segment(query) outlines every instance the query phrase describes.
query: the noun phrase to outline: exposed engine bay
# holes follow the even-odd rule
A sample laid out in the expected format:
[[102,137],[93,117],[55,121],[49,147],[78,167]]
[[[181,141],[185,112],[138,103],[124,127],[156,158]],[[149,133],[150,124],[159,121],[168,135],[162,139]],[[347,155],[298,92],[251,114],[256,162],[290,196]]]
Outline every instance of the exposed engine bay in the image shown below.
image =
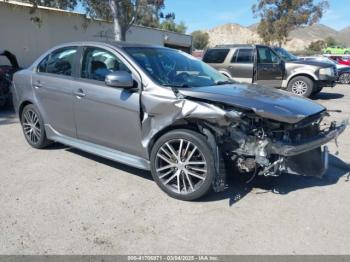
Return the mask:
[[[311,171],[317,176],[322,176],[326,168],[326,150],[323,154],[319,161],[323,160],[323,164],[314,162],[312,170],[303,170],[303,167],[296,170],[292,163],[297,162],[306,169],[305,164],[310,163],[310,158],[314,154],[319,155],[322,153],[321,146],[326,138],[332,131],[341,132],[345,124],[338,127],[334,122],[329,125],[323,124],[323,119],[328,113],[323,113],[308,119],[302,123],[294,124],[285,124],[252,116],[248,116],[242,117],[242,121],[229,128],[229,139],[224,142],[225,150],[226,153],[231,152],[231,159],[235,161],[240,171],[245,172],[251,172],[257,169],[258,175],[277,175],[285,171],[294,171],[303,175],[310,175],[309,171]],[[306,163],[302,163],[299,161],[305,159],[304,155],[308,155]],[[315,164],[320,168],[315,171]]]
[[307,176],[323,177],[328,168],[328,147],[323,145],[338,137],[345,129],[349,122],[343,121],[339,126],[335,121],[327,124],[326,118],[330,116],[326,110],[322,112],[309,117],[295,124],[283,123],[259,117],[252,113],[238,113],[239,117],[234,124],[225,129],[225,130],[217,140],[220,148],[225,160],[225,165],[232,165],[240,172],[238,173],[263,176],[278,176],[284,173]]

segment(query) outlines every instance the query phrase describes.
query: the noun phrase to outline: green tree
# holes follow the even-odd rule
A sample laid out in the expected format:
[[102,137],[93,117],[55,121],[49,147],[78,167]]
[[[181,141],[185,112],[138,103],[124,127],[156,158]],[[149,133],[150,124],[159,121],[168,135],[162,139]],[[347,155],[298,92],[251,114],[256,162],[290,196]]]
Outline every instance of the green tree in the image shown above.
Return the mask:
[[340,44],[337,40],[332,37],[327,37],[324,41],[326,46],[329,47],[334,47],[340,45]]
[[198,50],[202,50],[206,48],[208,46],[209,42],[209,34],[205,32],[199,30],[197,31],[192,32],[193,42],[193,47]]
[[159,19],[161,15],[161,11],[164,7],[164,0],[80,0],[83,4],[86,10],[88,15],[92,17],[102,18],[113,21],[114,27],[114,33],[116,41],[125,41],[126,37],[126,33],[130,27],[134,24],[138,24],[146,26],[156,27],[159,23]]
[[255,17],[260,17],[261,21],[258,27],[258,33],[265,43],[269,44],[276,43],[280,46],[287,41],[289,33],[296,28],[303,25],[311,25],[318,22],[329,5],[327,0],[320,0],[316,5],[314,0],[258,0],[258,3],[253,5],[252,10]]
[[157,27],[159,26],[159,20],[161,16],[161,11],[164,7],[164,0],[22,0],[22,2],[26,2],[33,5],[32,13],[39,6],[44,6],[58,8],[66,10],[73,10],[79,3],[85,8],[87,16],[93,18],[102,18],[113,22],[114,26],[114,30],[115,40],[120,41],[125,41],[127,29],[128,30],[132,24],[138,24],[146,26]]
[[176,23],[175,20],[175,15],[174,13],[170,13],[162,17],[163,19],[159,26],[160,29],[171,31],[179,33],[186,33],[187,29],[187,27],[183,21],[179,22],[181,23]]
[[323,40],[319,40],[311,42],[307,49],[308,51],[317,52],[321,52],[327,45],[325,41]]

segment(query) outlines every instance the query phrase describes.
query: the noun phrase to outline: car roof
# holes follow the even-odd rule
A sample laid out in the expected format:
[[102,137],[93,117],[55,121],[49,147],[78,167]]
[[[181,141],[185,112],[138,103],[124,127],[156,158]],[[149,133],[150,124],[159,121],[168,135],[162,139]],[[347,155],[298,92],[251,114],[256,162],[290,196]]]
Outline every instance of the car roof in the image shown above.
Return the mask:
[[134,47],[153,48],[163,48],[167,49],[166,47],[158,45],[154,45],[135,43],[131,42],[111,41],[79,41],[77,42],[70,42],[59,45],[62,46],[69,46],[73,45],[78,46],[90,45],[97,46],[114,46],[119,48]]
[[[252,44],[225,44],[221,45],[217,45],[213,48],[208,48],[211,49],[223,49],[240,48],[255,48],[256,45]],[[265,46],[263,45],[258,45],[261,46]]]

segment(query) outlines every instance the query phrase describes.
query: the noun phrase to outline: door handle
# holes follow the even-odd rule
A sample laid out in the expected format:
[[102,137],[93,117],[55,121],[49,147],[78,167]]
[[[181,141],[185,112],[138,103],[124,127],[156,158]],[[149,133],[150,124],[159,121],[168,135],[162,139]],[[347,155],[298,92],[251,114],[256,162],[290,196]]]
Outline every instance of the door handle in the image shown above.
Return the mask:
[[36,81],[33,86],[34,86],[34,88],[38,89],[43,87],[44,85],[45,84],[40,81]]
[[84,89],[78,89],[75,93],[74,91],[74,95],[78,97],[79,98],[85,97],[86,95],[83,90]]

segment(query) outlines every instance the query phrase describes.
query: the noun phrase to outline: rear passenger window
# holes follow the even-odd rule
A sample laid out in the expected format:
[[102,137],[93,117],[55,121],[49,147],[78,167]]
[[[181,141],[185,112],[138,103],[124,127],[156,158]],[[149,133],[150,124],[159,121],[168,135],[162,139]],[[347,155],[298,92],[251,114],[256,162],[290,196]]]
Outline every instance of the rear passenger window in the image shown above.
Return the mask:
[[235,53],[231,61],[231,63],[253,63],[253,49],[238,49]]
[[209,49],[206,53],[203,59],[204,62],[209,63],[223,63],[228,54],[230,50],[228,49]]
[[77,52],[77,47],[65,47],[67,48],[62,48],[55,51],[50,54],[41,61],[37,69],[38,72],[47,73],[70,76],[72,75],[72,68],[73,70],[75,56]]

